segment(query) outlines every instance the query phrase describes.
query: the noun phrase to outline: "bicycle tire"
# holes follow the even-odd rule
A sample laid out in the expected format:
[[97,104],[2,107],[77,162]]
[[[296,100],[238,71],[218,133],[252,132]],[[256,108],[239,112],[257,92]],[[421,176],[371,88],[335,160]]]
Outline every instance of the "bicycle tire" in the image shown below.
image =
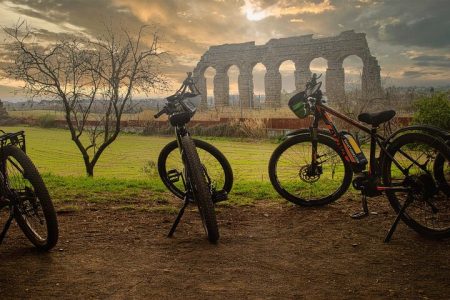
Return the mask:
[[[209,184],[213,190],[220,191],[224,191],[230,194],[233,184],[233,174],[231,166],[225,156],[214,146],[204,141],[196,139],[193,139],[198,154],[198,149],[205,151],[204,155],[199,154],[200,160],[210,178]],[[180,182],[180,187],[171,181],[168,175],[168,169],[173,170],[181,174],[184,167],[179,153],[177,140],[174,140],[166,145],[161,151],[158,158],[158,172],[161,179],[165,186],[176,196],[182,200],[186,194]],[[168,162],[169,157],[173,158],[173,162]],[[216,162],[210,162],[213,157]],[[212,156],[206,159],[207,154]],[[220,164],[221,171],[217,169]],[[170,163],[170,168],[168,165]]]
[[[332,138],[322,135],[318,135],[318,150],[321,147],[330,151],[330,156],[335,158],[342,163],[343,170],[340,170],[342,179],[337,184],[332,171],[331,180],[327,179],[332,190],[329,194],[323,190],[327,194],[314,199],[311,198],[311,192],[309,198],[300,195],[301,191],[298,187],[302,186],[302,182],[309,183],[302,178],[302,170],[308,166],[307,161],[311,159],[311,155],[307,155],[301,160],[305,160],[306,165],[292,167],[293,170],[288,178],[296,178],[294,183],[288,182],[285,187],[280,179],[281,175],[280,159],[285,152],[290,151],[295,152],[294,147],[301,144],[305,144],[305,149],[301,151],[297,151],[296,154],[301,155],[307,150],[312,148],[312,140],[310,134],[303,134],[288,139],[282,143],[276,148],[271,156],[268,168],[270,181],[277,192],[285,199],[295,204],[302,206],[320,206],[328,204],[340,198],[347,190],[351,182],[353,172],[352,171],[350,163],[345,160],[336,143]],[[296,194],[288,190],[288,185],[293,185],[292,190],[298,190]],[[293,163],[301,157],[296,157],[288,160]],[[292,168],[287,164],[286,168]],[[311,185],[310,189],[315,189]]]
[[219,234],[216,216],[212,199],[211,191],[209,190],[203,168],[200,161],[194,142],[188,135],[181,138],[182,146],[186,167],[189,177],[187,184],[190,184],[193,192],[194,199],[197,204],[204,228],[208,238],[211,243],[216,243],[219,238]]
[[[431,161],[433,165],[431,153],[435,153],[436,157],[440,155],[445,159],[444,164],[448,164],[450,157],[450,152],[448,146],[444,144],[442,140],[423,133],[416,132],[402,135],[391,142],[387,148],[387,153],[390,155],[385,154],[383,158],[382,175],[384,185],[388,186],[392,186],[401,182],[402,186],[409,187],[411,190],[409,195],[405,195],[401,192],[395,192],[387,190],[386,194],[393,209],[398,213],[403,205],[401,199],[407,196],[415,197],[415,201],[407,208],[402,216],[402,220],[411,228],[420,234],[429,238],[434,238],[438,239],[443,238],[450,237],[450,201],[448,196],[442,190],[438,188],[437,179],[432,177],[434,170],[423,170]],[[402,166],[401,157],[404,158],[408,167],[408,177],[403,178],[398,169],[393,162],[392,157]],[[402,153],[407,151],[410,158],[408,158]],[[420,168],[412,168],[417,164],[421,164]],[[433,225],[438,223],[443,225],[441,227]],[[426,154],[420,154],[420,150],[425,153],[426,149]],[[413,156],[419,157],[414,160]],[[414,147],[415,144],[420,145]]]
[[[47,251],[53,248],[56,244],[58,240],[58,225],[56,213],[48,191],[38,171],[31,160],[22,150],[12,145],[8,145],[2,149],[2,155],[1,159],[5,177],[10,189],[14,192],[19,202],[14,211],[15,218],[17,223],[27,238],[40,250]],[[43,219],[39,219],[39,223],[45,220],[45,228],[42,233],[38,232],[37,226],[32,225],[33,219],[37,219],[41,218],[39,208],[42,209]],[[19,185],[19,180],[24,180],[23,185]],[[18,174],[13,174],[16,169]],[[45,232],[46,236],[40,236]],[[25,180],[29,183],[28,185]]]
[[[407,133],[417,132],[426,134],[436,138],[442,139],[445,144],[450,147],[450,135],[447,130],[431,125],[419,124],[417,125],[412,125],[404,127],[398,130],[393,133],[386,139],[385,143],[389,142],[401,135]],[[439,187],[448,195],[450,195],[450,184],[449,182],[450,178],[446,178],[444,173],[443,158],[442,156],[438,156],[435,161],[434,166],[433,172],[435,177],[439,184]],[[384,156],[381,149],[380,148],[380,157]]]
[[[444,156],[442,154],[438,154],[435,161],[434,160],[433,172],[435,177],[439,184],[439,186],[444,193],[448,196],[450,196],[450,174],[447,172],[445,172],[445,167],[446,169]],[[450,140],[448,136],[448,134],[445,138],[445,143],[449,148],[450,146]]]

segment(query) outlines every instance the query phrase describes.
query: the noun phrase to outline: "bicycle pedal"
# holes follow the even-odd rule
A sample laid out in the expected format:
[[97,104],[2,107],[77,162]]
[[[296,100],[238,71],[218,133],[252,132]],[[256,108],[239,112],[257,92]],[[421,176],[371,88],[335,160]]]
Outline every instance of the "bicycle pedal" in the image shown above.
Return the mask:
[[228,193],[226,191],[222,190],[221,191],[217,191],[213,192],[212,199],[213,199],[213,203],[216,203],[228,200]]
[[181,175],[182,174],[175,169],[172,169],[167,172],[167,176],[170,182],[174,183],[179,181]]

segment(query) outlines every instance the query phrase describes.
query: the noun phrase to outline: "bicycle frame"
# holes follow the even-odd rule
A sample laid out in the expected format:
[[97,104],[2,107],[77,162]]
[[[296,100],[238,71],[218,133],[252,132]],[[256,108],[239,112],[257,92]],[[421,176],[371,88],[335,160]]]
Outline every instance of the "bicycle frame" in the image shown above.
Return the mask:
[[[378,127],[395,117],[395,111],[361,114],[357,121],[325,105],[322,101],[321,82],[317,82],[317,76],[314,74],[304,90],[292,96],[287,104],[295,115],[301,119],[310,116],[309,129],[304,128],[287,134],[285,138],[296,137],[285,141],[273,152],[269,164],[269,173],[272,184],[281,196],[292,202],[304,206],[317,206],[330,203],[343,195],[351,183],[355,189],[361,191],[363,210],[350,215],[355,219],[360,219],[369,215],[367,197],[377,197],[385,191],[397,215],[384,241],[389,241],[400,219],[403,218],[408,225],[420,233],[439,236],[448,235],[448,232],[441,232],[418,223],[404,211],[417,199],[429,206],[433,215],[440,209],[431,202],[441,190],[448,195],[448,185],[443,168],[445,161],[444,155],[448,160],[448,132],[427,126],[411,126],[395,131],[385,138],[377,133]],[[324,174],[324,180],[334,180],[336,166],[335,159],[345,173],[340,186],[331,194],[324,194],[317,198],[311,194],[318,186],[310,186],[310,197],[305,198],[295,188],[292,194],[289,190],[293,183],[292,178],[298,178],[307,183],[314,183]],[[297,166],[293,160],[292,165],[287,174],[286,189],[280,181],[277,166],[281,156],[290,148],[300,144],[308,147],[298,155],[294,150],[288,155],[301,156],[302,163]],[[370,138],[370,155],[366,158],[351,133],[339,130],[333,122],[332,117],[337,118],[367,134]],[[289,158],[280,168],[281,172],[289,165]],[[331,177],[326,175],[325,169],[332,171]],[[311,150],[306,161],[303,156]],[[397,199],[396,191],[403,200]],[[328,149],[323,151],[322,145]]]
[[[350,158],[345,151],[342,139],[337,128],[334,124],[330,115],[332,115],[371,135],[370,136],[370,151],[368,175],[373,178],[380,178],[380,167],[375,154],[377,145],[379,146],[383,155],[387,155],[400,170],[403,174],[407,175],[407,171],[399,164],[397,160],[388,153],[384,144],[385,139],[377,133],[377,127],[372,127],[370,128],[321,103],[316,103],[314,106],[314,113],[310,132],[312,139],[312,165],[318,166],[317,159],[318,130],[320,119],[324,122],[331,136],[338,146],[346,161],[351,162]],[[381,186],[377,185],[376,190],[380,192],[389,190],[394,191],[408,191],[408,188],[402,187]],[[409,155],[408,155],[402,151],[399,151],[406,157],[412,160]]]

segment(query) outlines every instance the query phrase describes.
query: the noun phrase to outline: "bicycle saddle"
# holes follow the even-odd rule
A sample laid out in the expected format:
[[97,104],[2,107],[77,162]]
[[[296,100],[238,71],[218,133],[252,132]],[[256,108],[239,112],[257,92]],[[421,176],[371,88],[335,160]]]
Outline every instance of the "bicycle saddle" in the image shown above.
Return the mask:
[[372,113],[363,113],[359,115],[358,116],[358,120],[376,127],[383,123],[388,121],[392,119],[396,114],[397,113],[393,110],[389,110],[380,112]]

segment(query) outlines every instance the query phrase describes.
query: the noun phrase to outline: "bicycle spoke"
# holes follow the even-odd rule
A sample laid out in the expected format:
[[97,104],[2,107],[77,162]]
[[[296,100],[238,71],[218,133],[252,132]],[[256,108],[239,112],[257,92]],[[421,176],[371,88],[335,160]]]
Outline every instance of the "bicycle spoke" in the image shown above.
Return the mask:
[[[420,232],[427,234],[443,234],[450,231],[450,200],[444,189],[441,189],[434,175],[435,171],[433,170],[439,151],[435,146],[436,141],[432,137],[411,134],[399,140],[399,146],[393,154],[396,164],[391,160],[389,160],[389,174],[388,178],[390,187],[406,186],[411,190],[413,201],[405,211],[404,216],[405,222],[412,227]],[[406,198],[405,192],[387,192],[393,205],[398,208],[402,206]],[[440,164],[448,167],[448,160]],[[402,168],[408,172],[403,172]]]

